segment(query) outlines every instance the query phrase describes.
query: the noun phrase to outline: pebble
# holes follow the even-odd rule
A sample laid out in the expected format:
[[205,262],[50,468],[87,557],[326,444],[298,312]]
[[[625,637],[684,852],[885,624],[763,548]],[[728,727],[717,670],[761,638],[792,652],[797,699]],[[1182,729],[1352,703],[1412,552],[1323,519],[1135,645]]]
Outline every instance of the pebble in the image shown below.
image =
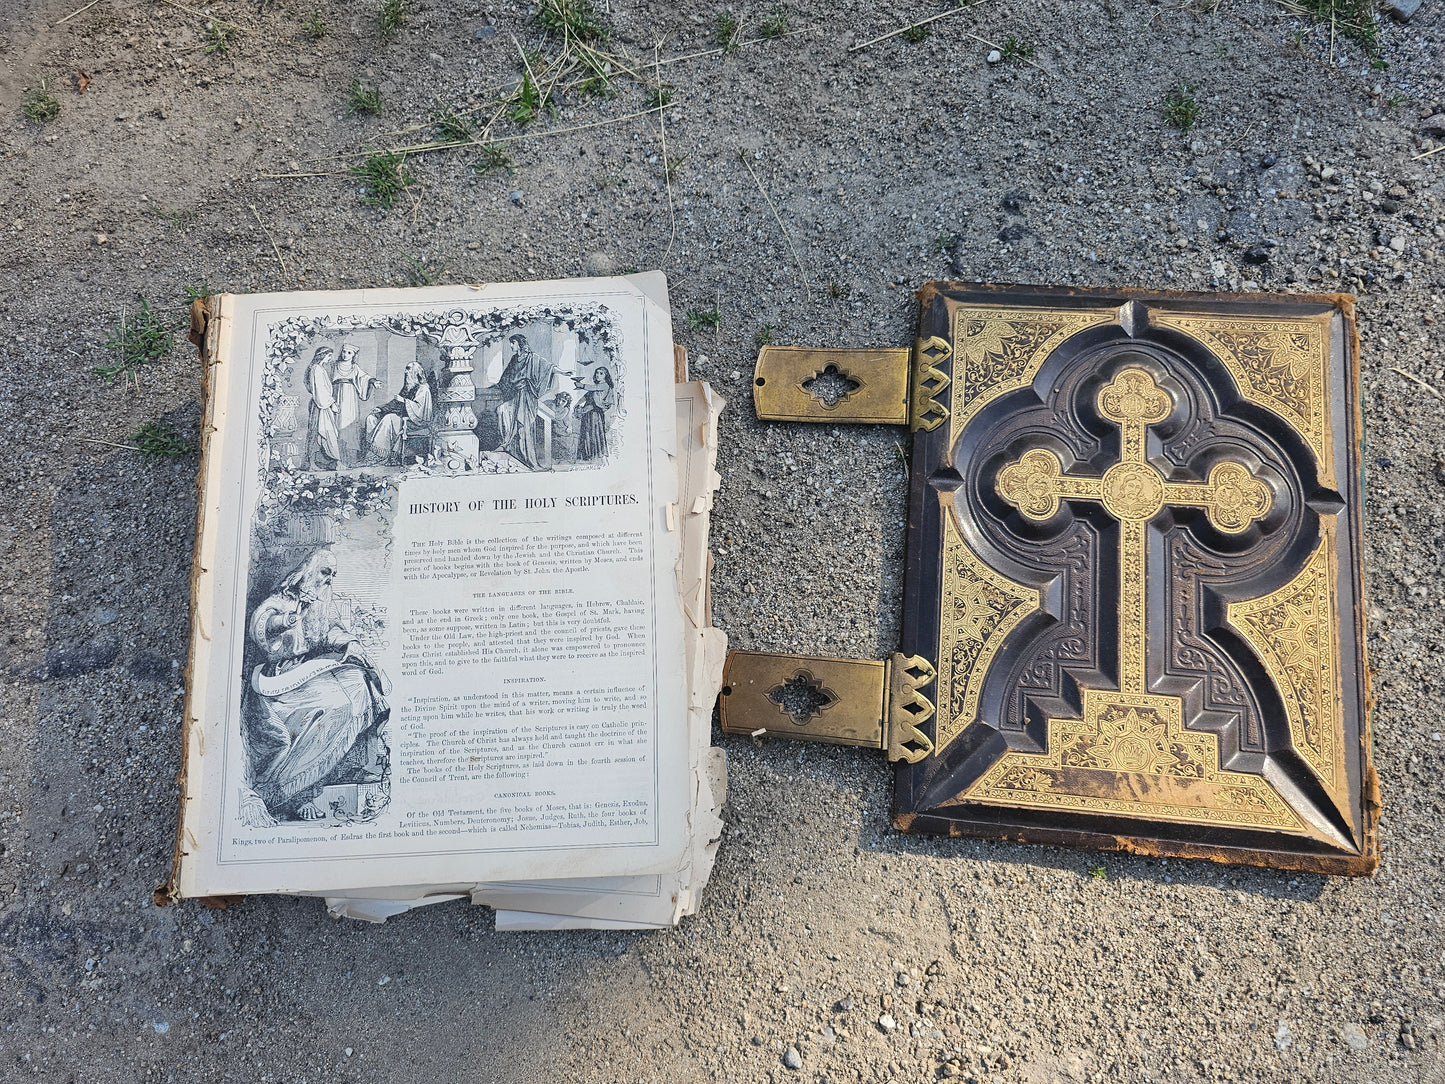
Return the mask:
[[1261,243],[1250,246],[1243,254],[1243,261],[1254,264],[1261,264],[1267,262],[1272,254],[1271,247]]
[[1397,235],[1389,241],[1389,248],[1398,253],[1404,252],[1407,245],[1406,239],[1402,236]]
[[108,239],[107,235],[103,232],[98,232],[93,235],[96,245],[103,245],[107,243]]
[[790,1045],[784,1052],[782,1060],[785,1067],[791,1070],[799,1070],[802,1065],[801,1055],[796,1046]]
[[990,51],[987,55],[986,62],[991,65],[1000,63],[1002,59],[1002,55],[1000,51],[995,49]]
[[890,1033],[897,1029],[897,1022],[891,1014],[887,1013],[883,1013],[878,1019],[878,1026],[886,1033]]
[[1342,1037],[1351,1050],[1358,1052],[1367,1049],[1369,1045],[1369,1040],[1360,1027],[1353,1023],[1345,1023],[1341,1029]]
[[1292,1045],[1293,1039],[1292,1033],[1286,1021],[1281,1018],[1278,1023],[1274,1038],[1274,1044],[1277,1050],[1281,1051],[1285,1051]]
[[521,205],[523,198],[523,193],[519,190],[515,190],[510,193],[509,198],[514,205]]
[[1422,0],[1387,0],[1384,6],[1385,11],[1392,17],[1401,22],[1409,21],[1415,14],[1421,5]]

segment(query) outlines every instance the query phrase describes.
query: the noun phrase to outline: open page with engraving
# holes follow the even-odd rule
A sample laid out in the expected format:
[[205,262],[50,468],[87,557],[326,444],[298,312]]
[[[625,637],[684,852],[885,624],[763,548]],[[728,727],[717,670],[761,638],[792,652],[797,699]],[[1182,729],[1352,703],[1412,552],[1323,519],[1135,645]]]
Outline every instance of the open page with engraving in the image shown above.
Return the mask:
[[674,570],[679,557],[673,359],[665,279],[651,274],[623,279],[407,290],[231,296],[213,299],[207,337],[209,394],[196,567],[182,821],[171,894],[191,896],[276,892],[327,892],[524,879],[673,874],[693,860],[687,815],[692,805],[683,616]]

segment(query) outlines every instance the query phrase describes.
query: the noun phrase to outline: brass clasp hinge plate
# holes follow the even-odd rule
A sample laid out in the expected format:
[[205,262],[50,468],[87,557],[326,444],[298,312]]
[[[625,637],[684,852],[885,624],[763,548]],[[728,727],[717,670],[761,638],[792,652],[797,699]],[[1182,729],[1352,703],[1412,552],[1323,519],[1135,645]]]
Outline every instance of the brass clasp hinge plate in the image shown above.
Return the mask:
[[762,347],[755,368],[753,393],[757,416],[764,420],[890,424],[905,425],[909,419],[910,350],[906,348],[852,349],[814,349],[778,346]]
[[935,669],[926,659],[896,653],[885,661],[841,659],[740,651],[729,653],[720,703],[721,726],[726,733],[797,738],[886,750],[889,760],[915,764],[933,751],[933,741],[919,728],[934,714],[934,705],[920,690],[935,680]]

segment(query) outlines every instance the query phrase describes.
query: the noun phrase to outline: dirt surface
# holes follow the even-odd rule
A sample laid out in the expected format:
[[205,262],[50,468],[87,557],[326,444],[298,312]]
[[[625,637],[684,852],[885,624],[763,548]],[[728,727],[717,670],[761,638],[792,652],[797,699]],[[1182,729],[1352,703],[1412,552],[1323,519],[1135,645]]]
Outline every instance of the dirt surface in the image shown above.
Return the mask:
[[[566,97],[526,128],[498,121],[512,169],[476,175],[471,150],[412,157],[415,182],[388,213],[364,205],[344,154],[423,141],[434,100],[481,108],[520,77],[519,44],[552,50],[523,4],[410,0],[404,27],[383,40],[373,4],[322,0],[323,38],[302,32],[312,8],[295,0],[225,0],[212,11],[237,27],[224,51],[207,52],[208,18],[168,0],[43,1],[2,0],[0,19],[0,403],[0,682],[0,1078],[16,1080],[456,1081],[1445,1080],[1445,880],[1442,876],[1445,435],[1444,162],[1421,121],[1445,108],[1445,2],[1427,0],[1410,23],[1381,22],[1377,67],[1345,36],[1274,3],[988,2],[936,21],[926,39],[848,47],[944,9],[857,0],[734,4],[746,41],[781,11],[785,36],[639,73],[672,84],[665,136],[638,80],[622,73],[608,99]],[[727,832],[701,914],[666,934],[496,935],[487,910],[448,903],[373,927],[329,920],[319,900],[254,899],[226,912],[150,903],[171,856],[193,510],[194,456],[152,460],[119,448],[144,422],[166,420],[194,439],[199,366],[182,338],[130,388],[92,374],[112,356],[102,343],[143,296],[179,326],[186,289],[249,290],[403,283],[410,257],[441,282],[572,276],[587,269],[662,267],[696,371],[729,396],[715,525],[717,618],[738,647],[872,655],[896,648],[903,539],[901,434],[882,429],[758,425],[747,398],[756,335],[805,344],[901,344],[911,338],[915,287],[931,278],[1208,289],[1354,290],[1360,297],[1369,476],[1367,544],[1377,761],[1386,806],[1379,876],[1357,881],[1027,847],[905,838],[888,828],[889,770],[864,751],[725,740],[733,772]],[[611,0],[612,48],[642,64],[715,48],[716,6]],[[1183,80],[1200,111],[1188,134],[1167,124],[1162,101]],[[358,78],[382,92],[380,116],[348,113],[346,89]],[[50,122],[25,119],[20,102],[43,82],[62,109]],[[1032,57],[987,58],[1011,37],[1037,46]],[[685,314],[717,304],[719,328],[690,327]]]

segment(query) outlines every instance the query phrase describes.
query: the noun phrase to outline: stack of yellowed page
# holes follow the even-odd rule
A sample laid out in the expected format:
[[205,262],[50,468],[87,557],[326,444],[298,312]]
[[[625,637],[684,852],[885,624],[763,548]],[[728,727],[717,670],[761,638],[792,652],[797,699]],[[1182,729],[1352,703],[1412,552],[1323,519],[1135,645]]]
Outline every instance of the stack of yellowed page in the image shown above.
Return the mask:
[[495,909],[498,929],[665,927],[694,911],[716,855],[726,783],[723,755],[709,741],[727,641],[710,621],[708,532],[721,401],[704,382],[689,382],[675,357],[663,275],[565,282],[212,297],[197,317],[209,384],[200,494],[181,816],[175,866],[161,899],[280,893],[323,896],[334,915],[378,921],[421,905],[466,897]]

